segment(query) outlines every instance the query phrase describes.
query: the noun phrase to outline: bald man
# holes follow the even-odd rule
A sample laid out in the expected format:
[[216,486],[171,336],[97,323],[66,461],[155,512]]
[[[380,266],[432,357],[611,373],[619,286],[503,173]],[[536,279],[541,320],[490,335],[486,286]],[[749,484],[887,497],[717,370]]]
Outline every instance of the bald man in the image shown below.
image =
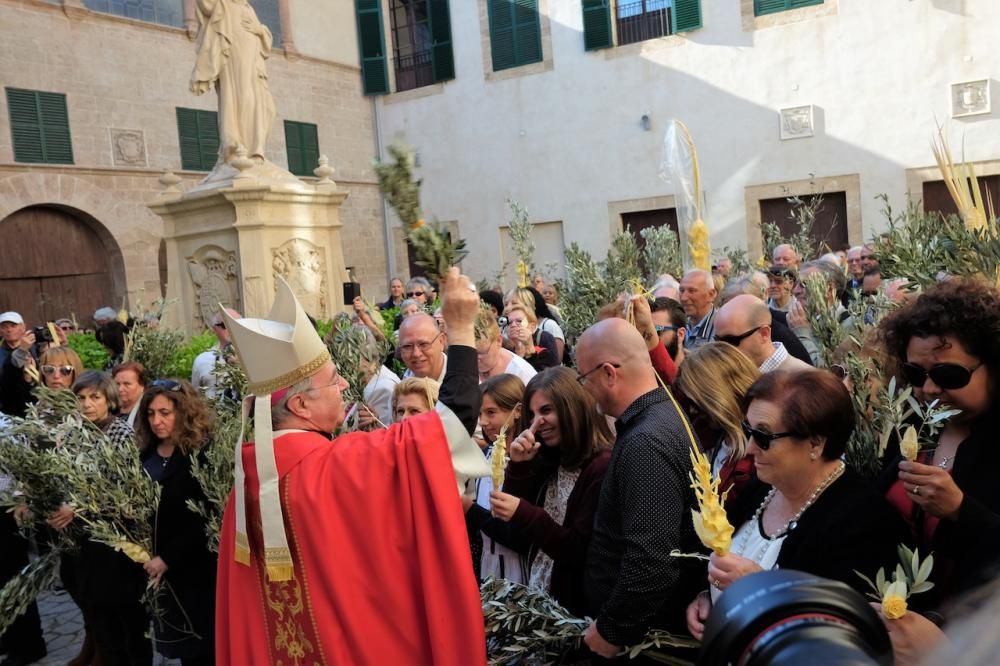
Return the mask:
[[687,335],[684,346],[688,350],[692,350],[711,340],[713,336],[713,322],[716,311],[715,304],[717,292],[713,278],[710,272],[697,269],[693,269],[685,273],[680,284],[680,302],[688,318]]
[[[227,350],[231,347],[231,337],[221,313],[217,311],[211,317],[210,326],[217,339],[217,344],[210,349],[197,355],[192,366],[191,384],[208,398],[214,398],[216,393],[217,377],[215,369],[218,362],[225,363]],[[225,312],[235,319],[240,319],[241,315],[233,309],[227,307]]]
[[810,369],[810,365],[790,355],[782,343],[772,341],[772,314],[767,305],[752,295],[745,294],[734,297],[719,309],[715,319],[715,341],[724,342],[736,347],[758,366],[762,373],[770,372],[778,369],[787,370]]
[[609,318],[596,324],[583,333],[577,346],[578,382],[593,396],[604,413],[617,419],[617,438],[602,486],[586,566],[585,582],[589,614],[596,619],[585,632],[585,642],[595,653],[608,658],[616,655],[622,646],[637,644],[652,627],[674,629],[683,626],[686,603],[703,583],[704,571],[687,559],[670,557],[671,550],[699,549],[689,512],[695,501],[688,484],[690,441],[682,417],[666,392],[658,385],[643,336],[623,319]]
[[772,264],[779,267],[791,269],[797,271],[800,263],[800,257],[794,248],[788,244],[780,244],[773,249],[772,256]]
[[407,368],[403,378],[415,377],[428,378],[442,382],[447,368],[447,357],[444,351],[448,339],[433,317],[423,312],[404,317],[399,329],[399,343],[397,348],[401,359]]

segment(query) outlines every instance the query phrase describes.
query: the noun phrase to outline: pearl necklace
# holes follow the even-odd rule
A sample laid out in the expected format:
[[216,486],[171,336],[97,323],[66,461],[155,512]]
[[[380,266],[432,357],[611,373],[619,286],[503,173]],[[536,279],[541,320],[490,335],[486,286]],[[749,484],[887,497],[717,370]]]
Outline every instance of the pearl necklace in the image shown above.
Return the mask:
[[814,503],[821,493],[843,474],[846,465],[840,460],[837,468],[820,483],[796,514],[790,518],[782,528],[773,536],[764,535],[765,541],[754,557],[744,552],[752,531],[759,528],[762,515],[778,490],[773,486],[749,522],[749,528],[743,534],[739,546],[734,549],[749,559],[759,563],[764,556],[771,543],[786,536],[791,531],[797,527],[798,521],[806,510]]

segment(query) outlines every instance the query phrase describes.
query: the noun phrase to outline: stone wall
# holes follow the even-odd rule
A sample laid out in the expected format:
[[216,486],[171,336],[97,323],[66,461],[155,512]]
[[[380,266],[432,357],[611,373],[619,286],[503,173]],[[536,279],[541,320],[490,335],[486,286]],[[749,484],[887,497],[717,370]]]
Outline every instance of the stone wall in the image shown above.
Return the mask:
[[[156,179],[167,168],[182,176],[181,189],[192,187],[205,174],[181,171],[175,107],[215,110],[215,94],[196,97],[187,90],[196,47],[184,30],[136,21],[32,0],[0,0],[0,80],[6,86],[66,94],[75,165],[23,165],[14,162],[6,101],[0,102],[0,219],[27,205],[58,204],[89,213],[109,230],[123,251],[130,297],[160,293],[156,258],[163,228],[160,219],[145,207],[163,188]],[[307,53],[291,59],[278,49],[269,60],[269,81],[279,114],[266,147],[269,160],[287,167],[283,119],[317,124],[320,148],[337,170],[334,178],[349,195],[342,214],[344,255],[369,293],[384,293],[387,276],[383,219],[371,164],[374,153],[372,103],[362,96],[358,67],[313,58]],[[299,21],[303,12],[323,10],[314,2],[293,3]],[[129,142],[128,154],[116,153],[115,140]],[[340,26],[353,43],[353,24]]]

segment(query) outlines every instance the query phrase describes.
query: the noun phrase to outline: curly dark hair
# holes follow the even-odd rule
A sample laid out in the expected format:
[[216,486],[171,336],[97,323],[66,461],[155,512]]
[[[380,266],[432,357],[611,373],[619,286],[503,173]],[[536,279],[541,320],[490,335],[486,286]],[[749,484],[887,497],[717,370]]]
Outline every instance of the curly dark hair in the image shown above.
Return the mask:
[[887,316],[881,323],[879,328],[883,345],[887,352],[901,362],[906,362],[907,348],[912,337],[922,338],[952,336],[959,341],[967,353],[981,360],[987,368],[992,382],[1000,381],[1000,307],[1000,291],[979,280],[955,278],[929,289],[913,301]]
[[150,429],[147,413],[150,403],[158,396],[163,395],[173,404],[175,411],[175,425],[170,441],[187,456],[208,444],[213,426],[213,416],[195,389],[187,381],[158,380],[151,383],[143,393],[135,425],[137,440],[142,451],[156,446],[162,442]]

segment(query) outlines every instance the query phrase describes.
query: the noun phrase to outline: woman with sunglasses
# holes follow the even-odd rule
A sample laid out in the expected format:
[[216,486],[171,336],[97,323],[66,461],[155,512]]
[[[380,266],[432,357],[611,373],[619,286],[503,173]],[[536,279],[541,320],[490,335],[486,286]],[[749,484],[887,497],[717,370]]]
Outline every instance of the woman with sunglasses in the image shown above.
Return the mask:
[[[82,611],[86,630],[84,643],[78,663],[90,663],[91,658],[105,664],[139,665],[152,663],[151,645],[146,635],[150,621],[141,601],[146,586],[142,569],[124,555],[105,545],[84,540],[77,555],[62,558],[60,573],[65,586]],[[104,432],[112,443],[119,447],[135,447],[134,431],[125,421],[113,416],[118,407],[118,392],[114,381],[105,372],[87,371],[72,384],[72,391],[77,397],[83,416]]]
[[941,603],[981,583],[1000,560],[1000,495],[996,488],[996,474],[1000,467],[998,387],[1000,380],[1000,295],[997,290],[980,282],[955,279],[929,289],[914,301],[889,315],[880,326],[887,353],[901,363],[900,373],[919,401],[936,401],[962,412],[946,421],[932,450],[921,452],[913,463],[897,455],[889,458],[884,478],[889,500],[909,524],[922,553],[935,553],[934,594]]
[[[494,489],[490,495],[493,516],[508,524],[509,541],[526,559],[530,567],[528,585],[551,595],[571,612],[581,616],[587,609],[584,581],[586,556],[593,528],[602,483],[611,458],[612,436],[591,395],[577,381],[577,372],[563,366],[542,371],[528,383],[524,396],[525,406],[520,421],[521,434],[510,443],[510,458],[503,490]],[[491,534],[488,525],[484,532]]]
[[216,557],[208,548],[204,518],[189,509],[188,502],[205,502],[204,492],[191,471],[194,457],[205,465],[204,448],[210,444],[212,416],[191,384],[170,380],[156,380],[145,390],[136,427],[144,470],[161,485],[161,496],[154,520],[154,557],[143,566],[152,584],[169,586],[167,592],[160,595],[161,605],[154,617],[155,646],[158,652],[169,658],[179,658],[183,666],[191,666],[214,663],[214,625]]
[[742,428],[743,412],[742,406],[747,391],[760,376],[758,368],[741,352],[731,345],[719,342],[710,342],[687,354],[685,362],[680,366],[675,386],[681,401],[687,408],[692,425],[712,465],[713,477],[720,479],[720,488],[729,489],[726,499],[727,507],[735,502],[743,488],[755,476],[753,456],[748,455],[748,439]]
[[880,567],[894,570],[897,545],[904,540],[905,530],[899,517],[873,486],[845,466],[842,457],[855,422],[851,398],[845,386],[831,373],[817,370],[777,371],[762,375],[747,391],[745,419],[741,426],[749,442],[748,450],[753,459],[759,481],[750,483],[727,513],[735,530],[729,555],[711,554],[708,565],[709,589],[699,594],[687,609],[687,624],[693,636],[701,639],[713,599],[742,577],[773,568],[794,569],[837,580],[864,592],[867,586],[855,571],[872,578]]
[[69,389],[83,372],[83,363],[75,351],[68,347],[53,347],[41,355],[38,364],[41,380],[46,387],[53,390],[62,389]]

